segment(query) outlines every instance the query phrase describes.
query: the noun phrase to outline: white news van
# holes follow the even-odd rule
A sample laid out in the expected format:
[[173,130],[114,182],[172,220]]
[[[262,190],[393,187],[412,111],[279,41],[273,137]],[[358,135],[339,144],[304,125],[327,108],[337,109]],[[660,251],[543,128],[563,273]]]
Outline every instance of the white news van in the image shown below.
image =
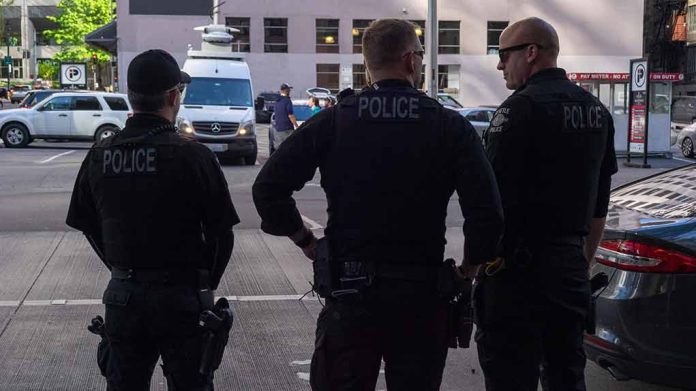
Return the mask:
[[202,32],[202,41],[201,50],[189,50],[187,59],[184,64],[183,71],[189,74],[192,80],[182,94],[182,102],[177,121],[179,131],[182,135],[193,138],[207,146],[220,157],[242,157],[246,165],[254,165],[257,157],[257,144],[255,130],[255,113],[250,72],[243,53],[233,52],[232,43],[232,33],[238,30],[221,25],[210,25],[194,29]]

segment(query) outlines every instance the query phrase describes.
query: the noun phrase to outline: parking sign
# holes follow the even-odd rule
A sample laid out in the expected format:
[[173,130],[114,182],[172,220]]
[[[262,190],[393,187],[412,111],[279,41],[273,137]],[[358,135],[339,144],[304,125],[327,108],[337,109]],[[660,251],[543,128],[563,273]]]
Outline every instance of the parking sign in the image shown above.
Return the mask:
[[61,63],[61,84],[62,86],[86,88],[87,81],[86,78],[86,64],[82,63]]

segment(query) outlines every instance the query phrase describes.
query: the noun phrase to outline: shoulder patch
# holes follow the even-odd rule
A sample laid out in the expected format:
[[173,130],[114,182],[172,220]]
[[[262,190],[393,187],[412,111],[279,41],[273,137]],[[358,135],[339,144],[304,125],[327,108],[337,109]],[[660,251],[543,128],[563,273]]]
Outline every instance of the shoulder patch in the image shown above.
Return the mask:
[[505,126],[510,120],[510,107],[504,107],[498,109],[495,113],[493,118],[491,121],[490,126],[488,132],[492,133],[501,132]]

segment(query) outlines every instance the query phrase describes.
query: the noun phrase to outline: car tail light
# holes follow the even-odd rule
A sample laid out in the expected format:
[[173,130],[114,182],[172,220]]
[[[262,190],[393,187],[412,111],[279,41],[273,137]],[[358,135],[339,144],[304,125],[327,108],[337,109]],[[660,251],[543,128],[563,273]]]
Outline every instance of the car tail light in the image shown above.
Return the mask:
[[607,240],[600,243],[595,259],[599,263],[622,270],[650,273],[696,273],[696,257],[679,251],[664,248],[656,245],[643,243],[633,240]]

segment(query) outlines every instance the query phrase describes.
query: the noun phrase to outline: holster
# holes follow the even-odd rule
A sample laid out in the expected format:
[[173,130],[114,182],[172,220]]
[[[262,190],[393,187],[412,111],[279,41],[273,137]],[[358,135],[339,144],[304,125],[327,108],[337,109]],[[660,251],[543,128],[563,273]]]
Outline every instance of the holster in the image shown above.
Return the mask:
[[585,323],[585,330],[587,334],[594,335],[596,331],[596,300],[601,290],[608,286],[609,281],[608,277],[605,273],[601,272],[593,276],[590,280],[590,290],[591,292],[590,301]]
[[325,298],[330,297],[335,286],[331,264],[328,238],[324,237],[317,240],[316,256],[313,262],[313,283],[312,288],[320,297]]
[[456,349],[457,347],[464,348],[468,348],[473,330],[472,282],[471,279],[463,279],[455,272],[456,262],[451,258],[444,261],[439,271],[438,276],[437,288],[440,297],[448,302],[448,347]]
[[212,375],[212,372],[218,368],[223,358],[225,348],[229,339],[229,335],[233,322],[233,314],[228,301],[223,297],[216,302],[212,309],[203,311],[200,316],[199,323],[204,329],[203,336],[203,341],[202,356],[199,369],[200,374],[206,376]]
[[90,332],[101,337],[100,341],[97,348],[97,363],[101,374],[106,377],[108,365],[111,355],[111,350],[109,342],[104,329],[104,319],[98,314],[87,327]]

